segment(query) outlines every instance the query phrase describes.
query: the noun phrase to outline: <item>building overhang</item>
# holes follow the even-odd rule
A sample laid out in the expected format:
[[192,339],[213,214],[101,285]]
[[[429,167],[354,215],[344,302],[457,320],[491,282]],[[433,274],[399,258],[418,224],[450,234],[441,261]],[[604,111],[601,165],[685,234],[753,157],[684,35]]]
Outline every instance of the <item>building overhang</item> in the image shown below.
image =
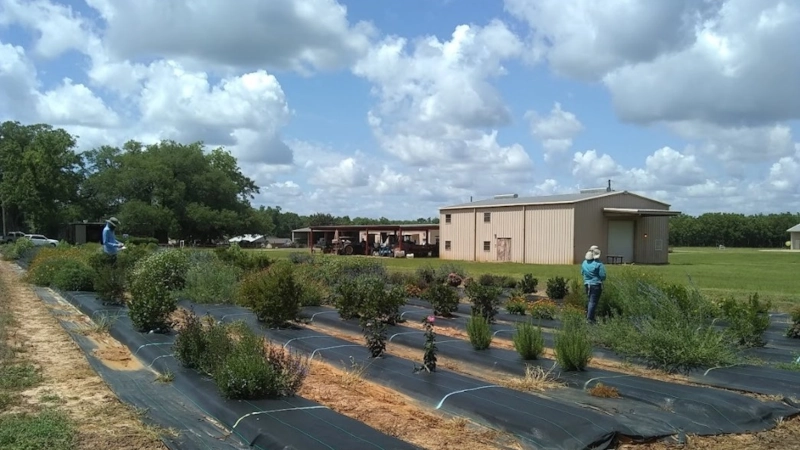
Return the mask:
[[604,215],[608,217],[627,217],[631,218],[636,217],[669,217],[681,215],[681,211],[677,211],[654,209],[617,208],[607,207],[603,209]]

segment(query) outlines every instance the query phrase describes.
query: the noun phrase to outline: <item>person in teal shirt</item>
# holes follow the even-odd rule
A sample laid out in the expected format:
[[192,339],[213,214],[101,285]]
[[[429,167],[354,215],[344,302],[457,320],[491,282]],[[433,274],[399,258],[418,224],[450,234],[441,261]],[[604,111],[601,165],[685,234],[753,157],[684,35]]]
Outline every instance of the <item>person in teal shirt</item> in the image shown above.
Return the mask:
[[587,252],[581,266],[581,270],[587,297],[588,297],[587,314],[587,319],[589,323],[596,323],[595,315],[598,302],[602,293],[603,284],[606,279],[606,272],[604,264],[600,260],[600,252],[598,248]]

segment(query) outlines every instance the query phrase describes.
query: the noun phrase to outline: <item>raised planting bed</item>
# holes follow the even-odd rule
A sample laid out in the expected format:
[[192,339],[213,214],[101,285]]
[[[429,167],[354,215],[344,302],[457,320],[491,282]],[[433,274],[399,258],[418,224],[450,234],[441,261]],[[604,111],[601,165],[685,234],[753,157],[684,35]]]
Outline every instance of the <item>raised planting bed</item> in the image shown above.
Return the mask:
[[[267,450],[291,448],[302,449],[377,449],[410,450],[417,447],[382,433],[368,426],[317,403],[298,396],[256,401],[226,400],[219,395],[217,387],[210,379],[200,376],[196,371],[184,368],[172,355],[172,348],[175,338],[175,334],[140,333],[134,329],[123,308],[103,306],[93,293],[77,292],[66,292],[64,297],[86,315],[96,320],[103,316],[117,317],[109,331],[112,336],[128,348],[150,368],[161,373],[173,373],[175,379],[169,384],[183,397],[183,401],[195,404],[254,448]],[[159,399],[154,399],[150,408],[161,409],[165,407]]]
[[[800,371],[785,370],[765,365],[740,364],[736,365],[693,370],[686,375],[690,381],[714,387],[766,395],[775,395],[792,398],[800,398]],[[611,350],[595,347],[593,351],[595,357],[620,362],[630,362],[646,366],[648,362],[623,357]],[[465,332],[467,316],[457,314],[450,318],[437,319],[437,326]],[[406,306],[401,309],[404,319],[418,321],[430,314],[430,309],[414,306]],[[491,325],[496,338],[510,340],[515,330],[514,324],[500,322]],[[784,352],[785,359],[779,362],[793,362],[797,356],[793,351],[768,346],[766,354],[772,353],[773,361],[777,352]],[[543,333],[546,347],[553,347],[553,333],[549,330],[544,328]],[[743,355],[754,355],[759,358],[758,349],[750,349],[743,352]],[[533,320],[533,324],[538,324],[539,320]]]
[[402,393],[433,409],[456,416],[465,417],[493,428],[513,434],[526,449],[606,449],[621,435],[635,438],[636,434],[612,417],[565,402],[532,395],[442,369],[429,373],[424,371],[414,374],[416,362],[388,355],[383,358],[372,359],[365,346],[300,327],[296,329],[268,329],[261,326],[254,315],[237,306],[209,306],[180,302],[182,306],[201,315],[208,314],[220,321],[243,320],[272,340],[285,346],[334,363],[355,364],[362,368],[364,378]]
[[[546,396],[602,410],[621,422],[641,438],[655,438],[683,433],[703,435],[710,435],[757,432],[772,428],[782,419],[800,414],[800,409],[792,405],[776,401],[765,402],[733,392],[704,387],[672,383],[612,371],[589,368],[582,372],[564,372],[552,371],[556,361],[544,358],[533,361],[523,361],[515,351],[499,348],[475,351],[467,340],[440,335],[437,344],[440,355],[472,365],[520,377],[525,376],[527,364],[538,366],[557,377],[572,389],[548,389]],[[360,326],[356,320],[341,320],[337,314],[321,314],[332,308],[310,307],[304,310],[306,315],[315,317],[314,323],[350,334],[358,339],[360,335]],[[425,340],[423,331],[403,326],[390,326],[388,336],[390,342],[422,351]],[[597,398],[585,392],[599,383],[616,389],[621,398],[611,399]]]

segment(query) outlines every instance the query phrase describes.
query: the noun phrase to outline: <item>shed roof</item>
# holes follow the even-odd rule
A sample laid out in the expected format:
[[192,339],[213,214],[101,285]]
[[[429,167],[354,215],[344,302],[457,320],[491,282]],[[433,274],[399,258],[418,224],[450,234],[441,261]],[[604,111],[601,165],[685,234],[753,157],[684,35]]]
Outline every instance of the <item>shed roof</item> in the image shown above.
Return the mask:
[[800,224],[798,224],[788,229],[787,232],[800,232]]
[[631,195],[664,205],[669,207],[669,204],[626,191],[604,191],[602,192],[593,192],[562,194],[556,195],[510,198],[496,198],[454,205],[440,208],[440,211],[454,209],[464,209],[486,207],[525,206],[551,204],[569,204],[581,202],[597,198],[624,194]]

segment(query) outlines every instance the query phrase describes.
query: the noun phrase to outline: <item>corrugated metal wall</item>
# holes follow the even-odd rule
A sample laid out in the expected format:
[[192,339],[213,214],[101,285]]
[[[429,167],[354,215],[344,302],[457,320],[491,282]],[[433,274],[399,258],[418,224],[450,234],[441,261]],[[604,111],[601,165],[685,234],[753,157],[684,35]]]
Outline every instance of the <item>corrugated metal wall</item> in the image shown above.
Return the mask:
[[[622,194],[575,203],[575,243],[573,257],[575,263],[582,261],[586,252],[590,246],[597,245],[604,251],[608,246],[608,219],[603,212],[603,208],[626,208],[667,210],[668,207],[660,203],[648,200],[634,195]],[[642,264],[662,264],[668,262],[668,217],[650,217],[635,219],[635,231],[634,248],[635,262]],[[644,238],[645,233],[648,237]]]
[[572,264],[573,247],[575,226],[573,204],[563,205],[543,205],[527,206],[525,213],[525,228],[527,232],[525,247],[525,262],[531,264]]
[[[488,208],[478,208],[475,213],[476,223],[475,245],[477,249],[476,256],[476,261],[498,261],[497,239],[510,239],[510,252],[511,262],[524,262],[524,224],[523,207]],[[485,222],[485,214],[489,214],[489,222]],[[488,251],[484,243],[489,242]]]
[[[441,211],[440,216],[439,232],[440,238],[440,259],[455,260],[474,260],[475,254],[475,241],[474,237],[475,225],[475,216],[473,210],[469,209],[461,209],[459,210]],[[446,222],[446,215],[450,215],[450,223]],[[446,243],[450,241],[450,249],[446,250]]]

